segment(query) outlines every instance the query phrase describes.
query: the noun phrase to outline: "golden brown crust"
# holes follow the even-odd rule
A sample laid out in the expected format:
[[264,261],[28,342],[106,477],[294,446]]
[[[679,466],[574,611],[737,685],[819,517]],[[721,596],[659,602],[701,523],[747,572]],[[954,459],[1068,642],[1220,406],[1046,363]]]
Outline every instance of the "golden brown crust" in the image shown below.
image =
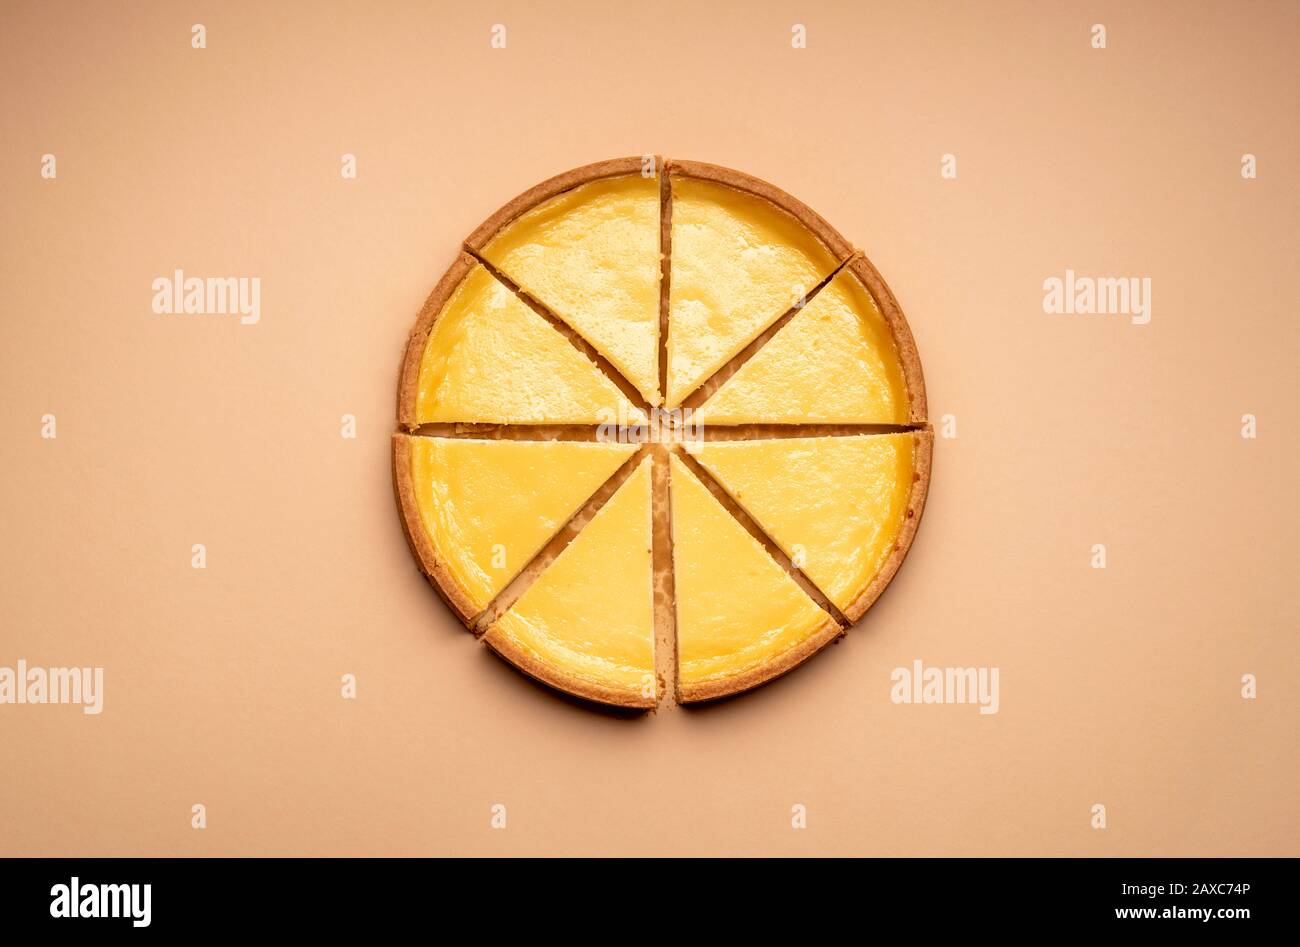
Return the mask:
[[847,261],[855,252],[853,246],[828,222],[804,203],[771,183],[731,168],[689,160],[669,159],[664,163],[669,176],[683,176],[720,183],[762,197],[794,217],[817,237],[829,249],[839,262]]
[[933,430],[914,431],[913,484],[904,523],[891,553],[866,588],[843,611],[849,622],[855,622],[862,617],[887,587],[901,566],[911,547],[923,514],[931,478],[933,447]]
[[[644,155],[606,160],[576,168],[553,177],[523,192],[490,216],[466,238],[464,245],[472,254],[479,254],[498,232],[516,219],[549,199],[588,182],[605,178],[641,173]],[[654,156],[656,172],[663,166],[662,158]]]
[[677,684],[677,695],[679,703],[695,703],[735,695],[768,682],[792,670],[844,633],[844,629],[828,616],[826,622],[812,635],[774,659],[756,667],[735,675],[696,684],[683,683],[679,678]]
[[928,415],[928,405],[923,373],[916,344],[908,322],[891,290],[869,259],[859,252],[846,267],[870,292],[891,330],[902,366],[909,397],[909,422],[915,424],[924,423]]
[[601,424],[563,424],[476,422],[428,422],[417,426],[411,433],[420,436],[485,440],[526,441],[595,441],[599,439]]
[[398,423],[409,432],[415,430],[419,425],[416,415],[419,375],[429,334],[447,301],[465,278],[478,263],[473,257],[462,251],[444,274],[425,302],[409,335],[399,380],[398,397]]
[[762,422],[730,425],[707,423],[703,426],[705,440],[710,442],[800,438],[809,437],[833,437],[909,433],[917,429],[914,425],[855,423],[804,423]]
[[438,555],[421,519],[415,496],[411,467],[410,445],[412,437],[397,432],[392,437],[393,455],[393,481],[404,533],[409,547],[416,558],[421,571],[467,627],[473,630],[473,620],[481,612]]
[[658,394],[661,398],[666,391],[669,365],[667,344],[670,328],[670,303],[672,248],[672,208],[670,180],[668,174],[661,174],[659,179],[660,229],[660,265],[657,375]]
[[652,495],[651,499],[652,537],[653,601],[655,645],[656,680],[660,699],[671,692],[670,682],[675,682],[678,663],[674,582],[670,488],[670,453],[661,443],[652,449]]
[[584,699],[615,706],[640,709],[653,709],[656,705],[656,697],[645,698],[638,689],[633,691],[605,686],[571,674],[556,666],[539,660],[531,653],[520,647],[494,623],[481,638],[494,652],[529,676],[559,690]]

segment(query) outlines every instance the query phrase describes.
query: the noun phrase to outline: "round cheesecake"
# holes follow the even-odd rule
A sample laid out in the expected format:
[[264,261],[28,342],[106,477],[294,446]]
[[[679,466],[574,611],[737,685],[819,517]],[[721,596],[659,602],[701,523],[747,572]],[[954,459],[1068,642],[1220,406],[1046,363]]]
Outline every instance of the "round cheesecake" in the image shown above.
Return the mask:
[[417,317],[401,367],[392,450],[395,491],[406,536],[419,568],[477,639],[530,676],[570,695],[623,708],[650,709],[666,698],[686,703],[730,696],[771,680],[801,663],[860,620],[895,575],[913,542],[928,491],[933,440],[919,355],[903,312],[873,265],[816,212],[768,182],[718,166],[646,156],[600,162],[551,178],[509,201],[471,234]]

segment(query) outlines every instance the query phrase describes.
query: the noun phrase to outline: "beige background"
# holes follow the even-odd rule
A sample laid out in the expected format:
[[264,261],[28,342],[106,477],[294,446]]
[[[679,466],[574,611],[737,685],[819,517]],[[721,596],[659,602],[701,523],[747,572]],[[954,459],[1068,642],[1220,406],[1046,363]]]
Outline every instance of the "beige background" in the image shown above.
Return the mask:
[[[0,706],[0,852],[7,854],[457,853],[1295,854],[1300,851],[1297,606],[1297,170],[1296,4],[657,3],[637,5],[500,3],[484,14],[465,4],[12,4],[0,14],[2,236],[0,664],[104,665],[106,710],[96,718],[65,706]],[[807,201],[872,256],[909,314],[926,368],[933,418],[955,414],[959,437],[936,442],[936,477],[917,546],[891,589],[848,638],[781,682],[721,705],[621,720],[575,705],[528,681],[473,642],[418,574],[401,536],[387,471],[396,371],[413,315],[467,233],[504,200],[550,174],[603,157],[654,152],[732,165],[775,182]],[[179,267],[191,275],[261,276],[262,323],[152,314],[150,281]],[[1151,276],[1153,321],[1043,315],[1041,281],[1070,267],[1086,275]],[[1001,713],[889,702],[889,671],[918,658],[931,664],[1000,667]],[[341,674],[359,675],[359,699],[339,699]],[[1091,23],[1107,24],[1109,49],[1089,48]],[[1109,569],[1090,569],[1091,544],[1108,544]],[[1242,153],[1258,154],[1259,180],[1241,179]],[[508,805],[508,829],[489,829],[491,804]],[[339,437],[341,414],[359,417],[359,439]],[[1240,698],[1242,674],[1258,674],[1259,699]],[[489,28],[507,24],[508,49],[489,49]],[[194,542],[208,546],[207,571],[189,568]],[[957,155],[958,180],[939,178],[942,154]],[[790,48],[791,23],[807,25],[808,49]],[[1089,828],[1092,804],[1108,806],[1109,828]],[[58,180],[39,177],[44,152],[57,154]],[[1246,412],[1259,416],[1258,440],[1238,435]],[[192,804],[207,805],[209,828],[190,829]],[[190,49],[193,22],[206,24],[208,49]],[[358,155],[358,180],[338,174],[345,152]],[[40,439],[40,416],[53,412],[58,440]],[[809,828],[790,829],[794,803],[808,806]]]

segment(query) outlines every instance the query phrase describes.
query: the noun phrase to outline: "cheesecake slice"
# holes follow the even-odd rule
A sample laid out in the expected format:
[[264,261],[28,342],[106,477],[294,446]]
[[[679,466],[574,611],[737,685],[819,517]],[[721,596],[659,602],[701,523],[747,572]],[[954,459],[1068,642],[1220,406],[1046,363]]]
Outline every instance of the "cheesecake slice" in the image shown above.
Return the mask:
[[878,305],[867,283],[874,273],[861,257],[843,269],[739,368],[699,409],[703,423],[729,425],[756,423],[794,424],[843,423],[900,425],[924,421],[926,412],[924,385],[912,335],[883,283],[878,284],[884,305]]
[[[466,245],[548,310],[579,333],[637,389],[649,405],[661,403],[658,381],[659,293],[661,276],[660,223],[660,188],[657,176],[643,176],[635,159],[607,163],[625,173],[591,179],[592,169],[580,169],[567,178],[582,182],[538,202],[538,188],[523,195],[470,236]],[[543,195],[563,187],[563,181],[539,186]]]
[[671,466],[671,508],[678,659],[678,699],[684,702],[707,700],[745,691],[792,669],[842,632],[837,622],[824,612],[719,502],[675,454]]
[[654,707],[656,700],[652,590],[651,487],[651,459],[647,456],[584,528],[500,619],[491,625],[483,638],[495,651],[533,677],[570,694],[615,705],[640,708]]
[[394,475],[408,540],[423,570],[466,623],[479,614],[614,472],[638,449],[636,445],[589,442],[485,440],[398,435],[394,436]]
[[677,162],[670,166],[672,197],[666,406],[673,409],[766,328],[789,311],[851,255],[851,248],[812,212],[772,186],[725,169]]
[[908,549],[921,514],[929,478],[932,432],[920,431],[905,433],[713,442],[691,445],[687,448],[792,561],[851,622],[860,618],[893,576]]
[[428,423],[451,422],[509,424],[564,424],[641,423],[645,417],[581,351],[471,257],[463,253],[428,301],[409,340],[399,400],[399,421],[409,430]]

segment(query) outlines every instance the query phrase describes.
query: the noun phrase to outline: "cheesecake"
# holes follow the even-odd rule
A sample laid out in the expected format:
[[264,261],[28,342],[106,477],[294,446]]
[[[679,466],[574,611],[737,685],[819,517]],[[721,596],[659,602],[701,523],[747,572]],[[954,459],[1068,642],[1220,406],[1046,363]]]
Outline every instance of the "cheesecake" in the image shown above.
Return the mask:
[[677,455],[672,456],[671,509],[679,700],[693,702],[739,693],[787,672],[841,633],[842,629],[726,510]]
[[914,340],[892,297],[882,292],[879,304],[870,287],[879,280],[865,257],[857,256],[801,307],[737,371],[719,385],[700,410],[701,423],[718,425],[769,424],[859,424],[904,425],[924,422],[926,415],[924,386]]
[[584,701],[634,711],[709,701],[750,690],[795,668],[859,623],[896,574],[914,542],[931,480],[933,442],[919,353],[901,306],[867,258],[808,206],[762,179],[713,165],[647,156],[599,162],[550,178],[505,204],[470,235],[416,317],[401,365],[392,465],[400,522],[418,567],[480,643],[536,681]]
[[675,408],[765,328],[798,305],[852,255],[852,247],[813,212],[785,193],[738,172],[697,163],[675,162],[669,165],[671,196],[671,261],[669,269],[666,406]]
[[661,260],[660,184],[657,175],[644,173],[647,166],[639,159],[625,159],[573,171],[520,196],[471,235],[466,248],[584,337],[652,405],[659,404],[658,361]]
[[651,458],[645,457],[630,476],[516,602],[488,628],[483,639],[494,651],[537,679],[573,695],[624,707],[649,708],[656,704],[651,517]]
[[928,488],[932,433],[918,432],[707,442],[690,445],[688,450],[742,508],[851,622],[861,616],[893,575],[921,511]]
[[554,441],[521,441],[396,435],[393,440],[394,478],[408,538],[422,568],[465,622],[474,619],[637,449],[635,445]]
[[426,304],[409,339],[399,394],[399,423],[409,430],[436,423],[519,424],[598,424],[625,416],[634,424],[646,418],[595,364],[472,257],[464,253]]

